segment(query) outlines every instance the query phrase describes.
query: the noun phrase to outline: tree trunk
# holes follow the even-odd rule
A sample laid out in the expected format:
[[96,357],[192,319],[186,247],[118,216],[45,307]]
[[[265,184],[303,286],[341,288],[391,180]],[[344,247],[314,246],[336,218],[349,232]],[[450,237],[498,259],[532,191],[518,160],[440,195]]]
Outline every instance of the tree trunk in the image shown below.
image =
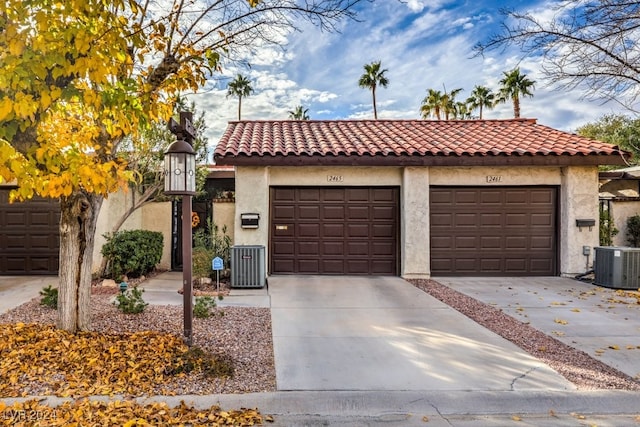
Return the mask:
[[60,227],[60,269],[59,274],[60,280],[58,302],[58,328],[73,333],[90,330],[90,319],[91,271],[97,219],[102,204],[103,196],[77,191],[66,197],[62,197],[60,201],[61,208]]
[[376,96],[375,85],[372,89],[373,106],[374,114],[374,119],[377,120],[377,113],[376,100]]
[[514,114],[514,118],[520,118],[520,105],[518,96],[513,98]]

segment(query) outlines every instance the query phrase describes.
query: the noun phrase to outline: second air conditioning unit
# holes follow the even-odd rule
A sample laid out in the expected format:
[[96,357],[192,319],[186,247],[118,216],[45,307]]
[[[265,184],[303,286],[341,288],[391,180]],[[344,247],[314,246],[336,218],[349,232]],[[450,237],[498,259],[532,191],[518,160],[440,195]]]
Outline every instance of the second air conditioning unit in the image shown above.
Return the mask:
[[632,289],[636,290],[640,288],[640,248],[622,247],[596,247],[595,252],[594,269],[595,277],[594,284],[601,286],[612,288],[627,289]]

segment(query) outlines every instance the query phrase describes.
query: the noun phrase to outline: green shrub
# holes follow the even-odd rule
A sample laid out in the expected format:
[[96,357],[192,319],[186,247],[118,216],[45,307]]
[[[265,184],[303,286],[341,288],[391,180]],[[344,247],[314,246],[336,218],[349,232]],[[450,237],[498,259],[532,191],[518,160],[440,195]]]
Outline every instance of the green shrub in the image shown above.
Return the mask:
[[615,226],[611,213],[609,209],[604,209],[601,205],[600,209],[599,232],[599,242],[601,246],[611,246],[613,243],[613,237],[618,234],[619,230]]
[[124,274],[130,277],[137,277],[149,273],[161,260],[163,249],[163,235],[159,232],[144,230],[127,230],[111,234],[105,234],[104,236],[107,240],[101,251],[103,256],[107,259],[107,276],[119,281]]
[[142,292],[144,291],[137,287],[128,290],[117,295],[115,303],[116,307],[124,313],[129,314],[137,314],[143,312],[148,305],[142,298]]
[[635,247],[640,247],[640,215],[635,215],[628,218],[627,221],[627,227],[626,234],[627,240],[630,246]]
[[216,303],[215,299],[209,296],[202,297],[196,297],[194,306],[193,311],[195,317],[200,318],[207,318],[211,316],[211,312],[210,310],[216,307]]
[[[210,219],[207,219],[207,226],[198,230],[194,233],[193,268],[195,278],[202,277],[213,277],[212,262],[213,258],[218,257],[222,258],[224,265],[228,267],[230,264],[230,251],[232,244],[231,237],[227,235],[227,228],[225,224],[220,231],[218,225],[212,223]],[[224,277],[225,271],[221,271],[221,277]]]
[[53,288],[50,284],[48,287],[44,288],[39,292],[42,297],[40,304],[57,310],[58,300],[58,288]]
[[192,255],[192,266],[193,276],[195,279],[206,278],[210,277],[212,269],[212,261],[215,256],[211,250],[205,247],[197,246],[193,248]]

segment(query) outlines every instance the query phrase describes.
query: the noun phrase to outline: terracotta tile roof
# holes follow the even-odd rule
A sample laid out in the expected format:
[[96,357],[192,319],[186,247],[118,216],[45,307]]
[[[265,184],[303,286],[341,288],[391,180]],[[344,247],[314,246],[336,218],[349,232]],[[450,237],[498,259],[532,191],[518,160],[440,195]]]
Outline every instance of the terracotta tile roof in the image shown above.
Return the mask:
[[[218,164],[341,164],[374,164],[373,159],[381,160],[378,164],[448,164],[446,157],[459,163],[461,158],[484,158],[483,164],[490,164],[486,159],[498,157],[503,164],[510,164],[514,158],[534,157],[557,158],[575,157],[571,163],[581,162],[577,158],[591,158],[583,164],[622,164],[622,156],[629,155],[615,146],[537,124],[533,119],[514,119],[510,120],[453,120],[445,121],[423,120],[347,120],[325,121],[246,121],[230,122],[215,151],[214,158]],[[557,159],[545,162],[549,164],[560,164]]]

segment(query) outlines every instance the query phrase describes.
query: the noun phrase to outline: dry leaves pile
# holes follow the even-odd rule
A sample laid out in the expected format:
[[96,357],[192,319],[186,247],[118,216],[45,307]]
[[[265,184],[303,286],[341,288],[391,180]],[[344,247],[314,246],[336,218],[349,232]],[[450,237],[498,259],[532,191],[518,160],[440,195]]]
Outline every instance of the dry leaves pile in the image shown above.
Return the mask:
[[[181,339],[172,334],[148,331],[114,334],[91,332],[72,334],[57,329],[52,325],[18,323],[12,324],[2,324],[0,331],[0,395],[7,397],[35,395],[79,396],[123,394],[136,396],[153,393],[157,386],[176,376],[184,376],[186,371],[197,373],[205,371],[226,375],[231,375],[228,361],[203,352],[195,352],[185,345]],[[222,368],[216,373],[217,365]]]
[[36,400],[32,400],[7,406],[0,401],[0,425],[17,427],[22,426],[119,426],[129,427],[134,426],[187,425],[222,425],[245,426],[262,425],[263,421],[272,421],[271,417],[263,417],[256,409],[245,409],[229,411],[223,411],[219,406],[213,406],[205,410],[199,410],[184,403],[172,408],[164,403],[154,403],[146,405],[141,405],[131,401],[124,401],[102,402],[84,399],[71,402],[66,402],[54,408],[41,404]]

